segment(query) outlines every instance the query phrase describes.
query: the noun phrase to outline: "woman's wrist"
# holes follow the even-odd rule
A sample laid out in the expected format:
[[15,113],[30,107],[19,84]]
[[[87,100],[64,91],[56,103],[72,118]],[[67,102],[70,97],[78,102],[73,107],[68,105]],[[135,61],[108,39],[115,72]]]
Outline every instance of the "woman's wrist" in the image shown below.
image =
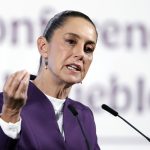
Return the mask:
[[2,119],[6,122],[16,123],[17,122],[20,120],[20,115],[21,109],[19,110],[13,110],[9,108],[8,108],[3,105],[2,112],[0,116],[1,118]]

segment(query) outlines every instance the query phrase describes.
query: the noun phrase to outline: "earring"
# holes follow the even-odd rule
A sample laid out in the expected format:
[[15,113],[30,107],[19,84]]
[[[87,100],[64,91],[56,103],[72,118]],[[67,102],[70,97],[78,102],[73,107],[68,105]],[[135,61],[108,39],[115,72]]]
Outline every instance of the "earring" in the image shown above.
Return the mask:
[[45,69],[48,69],[48,60],[49,59],[45,58]]

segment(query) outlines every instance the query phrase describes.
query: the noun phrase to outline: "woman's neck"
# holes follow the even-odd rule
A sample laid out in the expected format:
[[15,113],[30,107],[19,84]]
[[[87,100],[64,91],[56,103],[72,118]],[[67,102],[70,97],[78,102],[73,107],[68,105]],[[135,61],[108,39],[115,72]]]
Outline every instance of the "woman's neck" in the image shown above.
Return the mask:
[[41,91],[47,95],[60,99],[66,99],[64,98],[68,97],[68,95],[71,89],[71,85],[69,85],[66,83],[59,83],[53,80],[51,79],[53,78],[48,77],[44,74],[39,74],[33,82]]

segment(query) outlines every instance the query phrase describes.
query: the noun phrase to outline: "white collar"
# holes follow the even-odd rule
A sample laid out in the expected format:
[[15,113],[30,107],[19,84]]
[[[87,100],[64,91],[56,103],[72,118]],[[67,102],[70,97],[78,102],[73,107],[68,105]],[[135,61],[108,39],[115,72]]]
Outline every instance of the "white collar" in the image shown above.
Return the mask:
[[45,94],[52,104],[53,106],[55,111],[57,112],[62,110],[63,106],[64,103],[66,99],[59,99]]

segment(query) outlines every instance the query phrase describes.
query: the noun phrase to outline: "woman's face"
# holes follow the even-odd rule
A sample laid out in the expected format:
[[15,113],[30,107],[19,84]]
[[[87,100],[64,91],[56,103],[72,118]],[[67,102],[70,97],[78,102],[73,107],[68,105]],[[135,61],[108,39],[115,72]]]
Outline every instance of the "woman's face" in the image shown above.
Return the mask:
[[55,30],[54,34],[52,38],[48,44],[48,68],[52,77],[58,81],[73,84],[81,82],[85,76],[88,70],[93,58],[93,52],[95,48],[96,44],[97,36],[94,26],[91,23],[84,19],[79,17],[71,17],[69,18],[68,18],[63,26]]

